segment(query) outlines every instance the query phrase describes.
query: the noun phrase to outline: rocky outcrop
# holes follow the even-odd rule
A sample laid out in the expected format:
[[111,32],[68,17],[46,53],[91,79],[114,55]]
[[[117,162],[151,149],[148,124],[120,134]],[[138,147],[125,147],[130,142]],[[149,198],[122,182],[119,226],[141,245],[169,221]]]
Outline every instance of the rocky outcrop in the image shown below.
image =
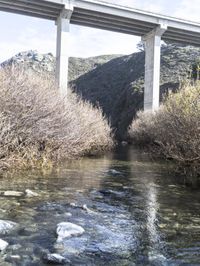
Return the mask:
[[[45,72],[54,75],[55,72],[56,60],[52,53],[42,54],[39,53],[35,50],[31,50],[29,51],[21,52],[11,58],[7,60],[1,64],[1,67],[12,66],[23,68],[26,70],[33,71],[40,73]],[[69,80],[71,81],[76,79],[82,75],[89,72],[90,71],[116,57],[121,56],[119,55],[104,55],[102,56],[93,57],[87,58],[69,58]]]
[[54,56],[50,53],[46,54],[40,54],[36,51],[30,50],[31,51],[21,52],[1,64],[3,67],[10,65],[18,66],[22,67],[23,65],[26,69],[33,70],[39,72],[44,71],[53,73],[55,70],[55,60]]

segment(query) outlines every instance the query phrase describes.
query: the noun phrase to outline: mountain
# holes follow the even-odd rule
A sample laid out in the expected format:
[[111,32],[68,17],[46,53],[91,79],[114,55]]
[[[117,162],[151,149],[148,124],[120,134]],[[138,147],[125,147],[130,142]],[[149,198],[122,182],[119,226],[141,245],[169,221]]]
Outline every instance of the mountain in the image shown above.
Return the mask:
[[[91,102],[93,104],[102,108],[105,115],[106,115],[115,131],[116,137],[120,140],[126,139],[126,131],[137,111],[143,107],[144,73],[144,67],[145,55],[143,51],[126,56],[114,55],[108,55],[89,58],[70,58],[69,63],[69,76],[70,84],[74,91],[84,99]],[[194,73],[194,66],[200,57],[200,48],[195,48],[190,46],[170,45],[162,46],[161,67],[161,97],[170,90],[176,90],[183,80],[191,78]],[[29,69],[36,71],[47,71],[53,74],[55,70],[55,59],[52,54],[47,54],[43,55],[39,54],[35,51],[30,51],[19,54],[3,63],[2,66],[14,64],[25,66]]]

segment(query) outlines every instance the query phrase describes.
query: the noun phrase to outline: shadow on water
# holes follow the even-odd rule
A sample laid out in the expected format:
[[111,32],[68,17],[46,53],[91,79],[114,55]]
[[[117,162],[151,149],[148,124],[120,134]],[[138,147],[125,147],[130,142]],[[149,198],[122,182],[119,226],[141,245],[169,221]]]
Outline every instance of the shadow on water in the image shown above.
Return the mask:
[[[19,227],[14,231],[4,236],[0,234],[0,237],[8,242],[9,246],[5,254],[0,255],[0,265],[6,265],[5,260],[12,265],[45,265],[41,259],[42,253],[46,250],[63,255],[71,260],[71,265],[178,265],[199,265],[200,257],[200,194],[198,190],[194,192],[175,180],[168,170],[170,166],[162,162],[154,162],[144,153],[138,150],[126,147],[120,147],[115,152],[100,158],[86,158],[82,160],[64,164],[60,167],[43,173],[36,171],[19,173],[0,179],[0,191],[12,190],[23,191],[30,189],[38,193],[37,197],[29,198],[25,196],[17,197],[10,197],[0,196],[0,219],[7,219],[18,223]],[[82,236],[66,239],[61,243],[56,242],[56,224],[67,221],[83,226],[85,232]],[[17,260],[13,255],[20,255]]]

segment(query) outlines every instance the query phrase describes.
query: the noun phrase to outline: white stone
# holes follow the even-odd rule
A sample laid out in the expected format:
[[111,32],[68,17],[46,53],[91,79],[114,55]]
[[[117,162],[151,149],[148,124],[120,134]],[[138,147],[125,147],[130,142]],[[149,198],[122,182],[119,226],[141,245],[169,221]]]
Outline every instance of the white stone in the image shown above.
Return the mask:
[[72,237],[73,236],[78,236],[82,235],[85,231],[81,226],[68,222],[62,222],[57,225],[57,232],[56,230],[58,237],[58,241],[62,241],[63,239]]
[[12,222],[10,221],[4,220],[0,220],[0,234],[5,234],[12,230],[13,228],[17,226],[17,223]]
[[4,197],[5,196],[18,197],[25,195],[24,194],[24,193],[19,191],[7,191],[3,192]]
[[52,254],[45,254],[43,258],[47,263],[60,264],[64,264],[69,263],[71,262],[64,257],[58,254],[54,253]]
[[0,251],[4,251],[7,247],[9,244],[5,241],[1,239],[0,240]]
[[31,189],[26,189],[25,192],[27,197],[35,197],[39,196],[39,194],[30,190]]
[[64,215],[67,217],[72,217],[72,214],[70,212],[66,212]]

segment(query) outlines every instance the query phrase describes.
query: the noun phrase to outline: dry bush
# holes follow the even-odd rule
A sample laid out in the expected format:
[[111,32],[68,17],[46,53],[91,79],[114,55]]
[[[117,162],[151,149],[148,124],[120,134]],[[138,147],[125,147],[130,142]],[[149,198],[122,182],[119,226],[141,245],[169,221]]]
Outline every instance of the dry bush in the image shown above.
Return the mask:
[[193,85],[185,85],[178,93],[169,95],[161,108],[156,113],[150,113],[140,112],[137,118],[133,123],[130,129],[129,134],[133,142],[142,145],[147,145],[153,150],[163,155],[168,158],[174,159],[178,164],[183,172],[185,171],[187,174],[198,175],[200,174],[200,83]]
[[53,80],[48,76],[40,76],[29,72],[10,70],[0,70],[0,168],[20,167],[41,166],[46,166],[64,159],[70,159],[81,156],[101,152],[111,148],[113,144],[111,136],[111,130],[100,109],[95,109],[88,103],[82,101],[70,92],[65,100],[59,96],[58,91]]

